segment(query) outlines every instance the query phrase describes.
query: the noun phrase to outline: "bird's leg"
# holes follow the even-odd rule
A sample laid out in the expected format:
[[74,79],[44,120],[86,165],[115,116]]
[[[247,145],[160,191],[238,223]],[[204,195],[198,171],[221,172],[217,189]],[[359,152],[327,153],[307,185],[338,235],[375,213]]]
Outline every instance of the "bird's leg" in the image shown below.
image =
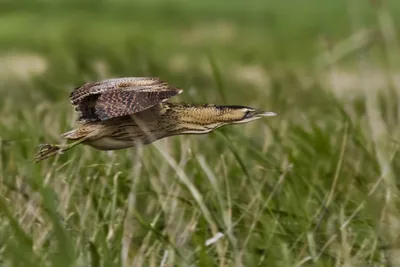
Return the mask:
[[37,162],[41,161],[55,155],[59,153],[62,153],[81,143],[86,140],[86,138],[82,138],[72,143],[64,145],[56,144],[43,144],[39,145],[39,151],[35,154],[34,159]]

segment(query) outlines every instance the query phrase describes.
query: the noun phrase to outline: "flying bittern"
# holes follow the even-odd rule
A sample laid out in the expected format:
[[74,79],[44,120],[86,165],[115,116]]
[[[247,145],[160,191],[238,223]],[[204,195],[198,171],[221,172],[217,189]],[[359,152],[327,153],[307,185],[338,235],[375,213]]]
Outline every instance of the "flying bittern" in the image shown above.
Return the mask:
[[265,112],[253,108],[241,106],[219,106],[210,104],[202,105],[185,104],[181,103],[177,104],[165,102],[170,98],[181,93],[181,89],[172,87],[157,78],[134,77],[112,79],[91,83],[87,83],[73,91],[69,97],[79,116],[78,121],[82,125],[78,128],[63,134],[61,137],[75,142],[64,145],[40,145],[40,151],[34,156],[37,162],[59,153],[67,150],[80,143],[86,144],[100,150],[117,150],[132,147],[138,144],[148,144],[165,137],[186,134],[201,134],[208,133],[225,125],[244,123],[258,119],[262,117],[275,116],[274,112]]

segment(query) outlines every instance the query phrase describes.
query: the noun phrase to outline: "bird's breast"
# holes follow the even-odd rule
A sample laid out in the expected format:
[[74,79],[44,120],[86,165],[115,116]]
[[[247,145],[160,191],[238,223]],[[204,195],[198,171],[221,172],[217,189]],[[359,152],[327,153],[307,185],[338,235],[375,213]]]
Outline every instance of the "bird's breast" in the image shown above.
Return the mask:
[[93,138],[91,138],[84,142],[86,144],[100,150],[117,150],[136,146],[142,144],[142,145],[151,143],[163,137],[164,133],[155,123],[151,123],[143,122],[139,123],[132,120],[122,122],[109,125],[105,125],[101,135],[98,135]]
[[116,150],[123,149],[135,146],[137,142],[133,140],[123,140],[111,137],[102,137],[94,140],[90,140],[83,142],[86,144],[100,150]]

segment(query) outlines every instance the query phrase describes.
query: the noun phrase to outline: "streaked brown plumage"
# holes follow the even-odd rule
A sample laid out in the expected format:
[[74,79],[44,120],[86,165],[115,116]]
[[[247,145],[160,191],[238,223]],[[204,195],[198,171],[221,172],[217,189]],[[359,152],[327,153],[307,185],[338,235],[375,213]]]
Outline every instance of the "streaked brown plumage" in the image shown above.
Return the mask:
[[132,78],[124,78],[112,79],[91,83],[87,83],[73,91],[70,96],[71,102],[79,114],[78,122],[82,123],[79,128],[63,134],[61,137],[75,142],[65,145],[41,145],[39,151],[35,156],[35,161],[40,161],[58,153],[65,151],[78,144],[83,143],[100,150],[114,150],[132,147],[138,144],[148,144],[165,137],[183,134],[201,134],[210,132],[225,125],[248,122],[262,117],[277,115],[272,112],[265,112],[242,106],[220,106],[209,104],[204,105],[176,104],[165,102],[170,98],[182,92],[182,90],[171,86],[157,78],[134,77]]

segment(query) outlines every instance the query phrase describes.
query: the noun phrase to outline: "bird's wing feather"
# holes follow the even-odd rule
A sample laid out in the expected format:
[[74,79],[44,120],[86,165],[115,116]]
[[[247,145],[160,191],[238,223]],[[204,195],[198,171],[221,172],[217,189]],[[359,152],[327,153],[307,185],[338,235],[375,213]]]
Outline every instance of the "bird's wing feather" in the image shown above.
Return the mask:
[[106,120],[112,118],[126,115],[142,111],[160,103],[175,95],[179,94],[182,90],[170,86],[165,82],[157,78],[136,77],[124,78],[110,79],[98,82],[91,83],[87,83],[73,91],[70,97],[72,103],[80,114],[79,121],[89,121]]
[[164,91],[118,91],[105,93],[101,94],[97,101],[96,108],[96,113],[100,120],[106,120],[112,118],[118,117],[135,113],[143,111],[152,107],[177,94],[177,92],[171,91]]

